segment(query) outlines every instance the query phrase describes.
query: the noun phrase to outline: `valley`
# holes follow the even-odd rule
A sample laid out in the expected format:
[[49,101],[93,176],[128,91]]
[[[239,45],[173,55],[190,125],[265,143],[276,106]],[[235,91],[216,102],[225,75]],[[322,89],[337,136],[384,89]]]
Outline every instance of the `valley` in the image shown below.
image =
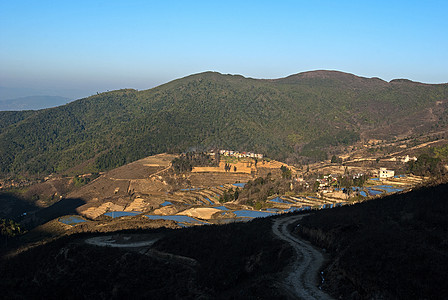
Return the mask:
[[[357,266],[341,252],[359,248],[350,243],[351,237],[362,245],[373,246],[357,235],[360,229],[367,238],[383,243],[369,212],[380,220],[381,235],[405,234],[400,230],[414,230],[413,223],[424,226],[425,232],[417,230],[414,234],[424,241],[429,233],[436,241],[430,250],[436,253],[444,247],[443,204],[439,193],[448,173],[447,85],[429,85],[400,81],[389,82],[332,71],[314,71],[275,80],[260,80],[208,72],[190,76],[147,91],[123,90],[98,94],[60,107],[40,111],[0,112],[0,216],[2,220],[1,267],[12,274],[2,285],[20,284],[41,295],[53,290],[62,298],[69,291],[76,294],[77,286],[58,287],[67,279],[87,271],[93,274],[98,270],[110,280],[91,279],[94,284],[81,280],[87,294],[96,295],[102,290],[106,298],[134,295],[133,285],[143,296],[153,292],[161,297],[192,298],[350,298],[407,295],[405,290],[397,292],[378,280],[372,280],[361,251],[351,253],[363,265]],[[155,280],[145,272],[147,267],[163,277],[164,287],[142,285],[142,279]],[[427,192],[436,202],[417,210],[438,216],[434,220],[415,211]],[[22,264],[35,260],[30,274],[24,274]],[[10,291],[11,296],[29,296],[26,291]],[[391,257],[402,246],[391,243]],[[137,270],[140,276],[137,280],[127,267]],[[405,200],[418,201],[409,209]],[[423,248],[416,248],[418,255],[425,256]],[[432,210],[439,206],[442,216]],[[440,184],[425,190],[426,185]]]
[[447,19],[448,1],[5,1],[0,1],[0,300],[31,299],[152,299],[211,300],[250,299],[448,300],[448,59]]
[[[368,145],[359,143],[339,158],[305,165],[292,166],[266,157],[258,158],[234,151],[224,154],[224,150],[205,153],[190,153],[189,161],[184,155],[162,154],[147,157],[112,170],[95,175],[84,174],[73,177],[50,176],[44,181],[21,189],[16,195],[33,195],[35,202],[28,201],[2,202],[4,212],[11,211],[6,217],[13,218],[33,231],[38,231],[42,228],[51,228],[49,236],[53,237],[65,232],[142,228],[154,228],[160,226],[175,228],[211,224],[224,224],[237,221],[246,222],[254,218],[271,216],[284,213],[318,210],[350,205],[388,194],[407,191],[424,182],[429,178],[408,173],[405,164],[426,147],[446,145],[444,138],[429,142],[425,141],[408,148],[408,142],[375,142],[377,148],[383,148],[394,153],[372,153]],[[189,164],[199,159],[206,161],[205,165],[191,166],[185,170],[180,170],[178,164]],[[379,178],[379,170],[386,167],[394,170],[391,176]],[[30,207],[13,207],[22,203]],[[10,194],[3,192],[6,201]]]

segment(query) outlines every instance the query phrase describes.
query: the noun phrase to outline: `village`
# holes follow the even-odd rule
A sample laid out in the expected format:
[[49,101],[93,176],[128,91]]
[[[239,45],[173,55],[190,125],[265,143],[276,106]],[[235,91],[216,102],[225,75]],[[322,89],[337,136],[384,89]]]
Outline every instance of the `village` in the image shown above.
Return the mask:
[[[254,218],[297,211],[332,208],[364,201],[392,193],[402,192],[420,183],[424,178],[408,174],[396,174],[395,170],[382,167],[376,169],[345,166],[333,162],[319,168],[317,164],[300,169],[268,158],[262,154],[224,150],[207,152],[212,159],[219,159],[219,163],[215,162],[212,166],[194,166],[191,171],[178,174],[170,174],[168,160],[162,155],[147,158],[140,164],[152,167],[163,161],[163,165],[158,165],[157,175],[144,179],[131,179],[128,184],[116,176],[126,174],[125,167],[118,168],[113,177],[107,174],[92,184],[98,187],[90,188],[89,197],[96,199],[102,196],[98,193],[101,185],[113,186],[115,181],[117,186],[106,202],[101,202],[101,206],[93,205],[97,200],[79,208],[80,214],[90,219],[105,217],[114,218],[143,214],[151,220],[173,220],[179,227],[250,220]],[[124,197],[132,191],[131,202],[124,201]],[[107,183],[100,183],[107,178],[114,181]],[[77,193],[77,197],[87,197]]]
[[[241,152],[230,150],[219,150],[219,154],[225,156],[235,157],[238,158],[252,158],[263,159],[263,154],[261,154],[250,152]],[[209,155],[213,155],[216,153],[214,152],[209,152]]]
[[[395,170],[384,167],[374,168],[351,168],[347,166],[343,168],[335,168],[338,163],[329,162],[333,167],[331,171],[336,171],[336,173],[324,173],[329,171],[328,168],[321,168],[318,163],[312,166],[313,172],[309,175],[309,165],[307,171],[300,170],[296,167],[277,162],[274,166],[272,161],[267,159],[263,160],[265,156],[262,154],[251,152],[242,152],[230,150],[219,150],[208,152],[211,157],[215,157],[216,152],[225,157],[232,157],[237,159],[246,158],[253,158],[257,160],[233,160],[232,163],[225,164],[222,160],[218,168],[193,168],[193,172],[220,172],[224,168],[224,172],[243,172],[255,174],[257,163],[260,161],[259,167],[266,167],[271,169],[284,167],[291,171],[291,176],[292,184],[297,183],[304,184],[308,187],[314,186],[318,196],[324,194],[328,194],[340,191],[345,191],[346,195],[342,198],[347,198],[348,195],[359,195],[364,197],[376,195],[379,193],[364,191],[361,187],[353,185],[355,183],[364,185],[370,183],[373,185],[379,182],[390,185],[398,185],[402,187],[414,185],[424,179],[417,176],[407,175],[402,172],[396,175]],[[408,155],[383,159],[383,162],[392,162],[404,164],[408,162],[418,160],[415,156],[411,157]],[[350,177],[352,185],[347,184],[346,177]],[[366,161],[370,159],[355,159],[354,162]],[[348,188],[359,193],[353,193],[347,192]]]
[[[396,164],[399,168],[399,174],[395,170],[384,167],[362,167],[345,163],[321,162],[300,168],[269,159],[265,155],[252,152],[241,152],[229,150],[208,151],[209,156],[219,160],[219,165],[211,167],[193,167],[192,174],[203,174],[211,178],[218,177],[220,173],[227,173],[227,176],[240,174],[251,175],[245,179],[234,177],[235,183],[228,181],[223,184],[219,185],[224,192],[225,197],[221,194],[217,194],[217,200],[221,202],[233,201],[226,203],[232,205],[237,203],[244,204],[251,203],[250,209],[280,213],[300,210],[330,208],[359,202],[392,193],[401,192],[409,189],[422,182],[425,178],[403,173],[402,164],[417,158],[406,156],[384,160],[387,165]],[[235,193],[236,188],[244,191],[247,183],[256,182],[267,176],[272,180],[280,180],[287,183],[289,187],[276,193],[259,195],[258,190],[263,188],[262,186],[255,188],[247,202],[227,197],[229,193]],[[195,191],[211,189],[204,181],[192,187]],[[358,163],[362,160],[357,159],[354,163]]]

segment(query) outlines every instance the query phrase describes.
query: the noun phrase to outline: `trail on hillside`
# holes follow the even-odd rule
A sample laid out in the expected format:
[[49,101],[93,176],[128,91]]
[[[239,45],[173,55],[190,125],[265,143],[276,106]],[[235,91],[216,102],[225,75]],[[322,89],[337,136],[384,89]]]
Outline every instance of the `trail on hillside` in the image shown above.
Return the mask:
[[290,216],[274,220],[272,228],[273,232],[278,238],[287,242],[293,247],[295,254],[295,259],[291,265],[287,268],[285,277],[282,282],[285,288],[300,299],[333,299],[316,286],[318,272],[323,263],[324,259],[322,253],[317,250],[308,243],[293,235],[288,230],[288,225],[289,225],[301,219],[304,215],[299,215],[297,216]]
[[159,174],[168,170],[172,167],[172,163],[170,163],[167,167],[150,175],[149,174],[149,178],[151,178]]

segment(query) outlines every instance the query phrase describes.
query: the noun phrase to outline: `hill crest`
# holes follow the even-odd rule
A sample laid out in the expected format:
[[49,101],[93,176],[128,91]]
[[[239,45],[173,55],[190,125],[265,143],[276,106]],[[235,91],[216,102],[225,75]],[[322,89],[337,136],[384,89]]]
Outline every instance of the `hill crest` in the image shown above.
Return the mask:
[[389,83],[377,78],[366,78],[343,72],[319,70],[301,73],[274,80],[246,78],[240,75],[225,75],[215,72],[205,72],[178,79],[152,89],[140,91],[127,89],[108,92],[81,99],[59,107],[31,112],[0,112],[0,176],[25,172],[40,174],[64,171],[90,160],[95,161],[93,168],[97,171],[116,167],[147,156],[165,152],[181,152],[191,148],[206,149],[213,147],[240,150],[248,149],[279,159],[309,157],[321,160],[327,156],[329,147],[346,147],[362,138],[388,139],[402,135],[425,134],[432,130],[442,131],[448,129],[448,85],[405,84]]

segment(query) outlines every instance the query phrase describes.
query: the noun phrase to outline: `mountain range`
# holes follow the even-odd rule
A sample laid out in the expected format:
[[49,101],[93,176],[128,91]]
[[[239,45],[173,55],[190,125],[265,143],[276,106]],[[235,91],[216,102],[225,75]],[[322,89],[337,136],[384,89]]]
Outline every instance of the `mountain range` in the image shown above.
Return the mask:
[[113,168],[149,155],[164,152],[181,152],[193,149],[224,148],[243,151],[254,151],[279,159],[321,159],[327,156],[329,149],[348,146],[360,140],[369,139],[391,139],[413,136],[446,130],[448,125],[448,84],[425,84],[402,79],[387,82],[377,78],[366,78],[335,71],[310,71],[278,79],[254,79],[236,75],[226,75],[214,72],[208,72],[187,76],[148,90],[139,91],[128,89],[102,93],[78,100],[63,106],[35,111],[0,111],[0,177],[23,175],[97,171]]

